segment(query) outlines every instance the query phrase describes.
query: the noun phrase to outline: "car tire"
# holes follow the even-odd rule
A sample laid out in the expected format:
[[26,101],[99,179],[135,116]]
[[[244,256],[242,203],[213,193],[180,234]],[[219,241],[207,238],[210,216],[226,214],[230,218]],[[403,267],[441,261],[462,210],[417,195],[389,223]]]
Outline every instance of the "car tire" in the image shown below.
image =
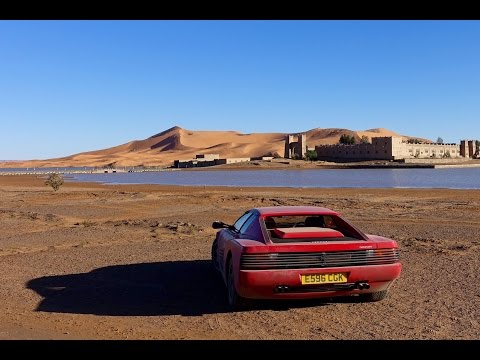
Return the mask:
[[233,266],[233,262],[230,258],[227,265],[227,293],[228,305],[233,309],[238,309],[245,308],[248,304],[246,299],[240,296],[237,292],[235,287],[234,272]]
[[218,271],[219,268],[218,263],[217,251],[218,245],[216,238],[212,244],[211,253],[211,259],[212,267],[216,270]]
[[383,290],[383,291],[369,293],[360,295],[360,299],[364,302],[375,302],[380,301],[386,298],[388,292],[387,290]]

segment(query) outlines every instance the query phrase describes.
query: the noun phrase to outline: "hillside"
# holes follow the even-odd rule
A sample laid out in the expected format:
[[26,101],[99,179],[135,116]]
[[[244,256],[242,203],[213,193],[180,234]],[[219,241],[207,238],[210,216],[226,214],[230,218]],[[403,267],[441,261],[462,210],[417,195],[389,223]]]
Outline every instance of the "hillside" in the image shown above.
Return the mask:
[[[110,148],[80,153],[64,157],[51,159],[16,162],[6,162],[0,163],[0,167],[69,167],[94,166],[99,167],[111,164],[118,166],[169,166],[177,159],[189,159],[194,158],[196,154],[207,153],[219,154],[221,158],[232,157],[248,157],[261,156],[271,153],[284,154],[284,140],[287,133],[255,133],[245,134],[235,131],[192,131],[176,126],[142,140],[136,140]],[[326,129],[316,128],[305,132],[307,137],[307,143],[309,147],[321,144],[333,144],[338,143],[341,134],[353,135],[359,141],[363,135],[370,137],[378,136],[402,136],[392,131],[381,128],[359,131],[354,131],[346,129],[332,128]],[[409,135],[404,138],[411,138]]]

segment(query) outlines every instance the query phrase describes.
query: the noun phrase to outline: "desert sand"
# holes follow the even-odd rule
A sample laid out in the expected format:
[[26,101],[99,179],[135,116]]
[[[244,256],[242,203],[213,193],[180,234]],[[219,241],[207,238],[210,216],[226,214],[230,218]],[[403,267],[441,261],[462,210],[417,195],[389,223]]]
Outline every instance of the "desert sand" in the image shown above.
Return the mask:
[[[136,140],[115,147],[66,156],[61,158],[10,162],[0,162],[0,168],[7,168],[18,167],[22,168],[57,167],[100,167],[109,165],[118,166],[171,166],[175,160],[186,160],[194,158],[198,154],[219,154],[221,158],[244,158],[264,156],[276,153],[280,156],[284,156],[285,133],[256,133],[246,134],[235,131],[193,131],[176,126],[142,140]],[[404,136],[383,128],[371,129],[363,131],[354,131],[346,129],[332,128],[325,129],[315,128],[305,132],[308,146],[312,147],[322,144],[336,144],[343,133],[354,137],[359,142],[362,136],[371,138],[377,136],[402,136],[407,139],[412,136]]]
[[[104,185],[89,183],[67,183],[56,193],[44,185],[44,178],[32,176],[0,176],[0,339],[480,339],[480,221],[479,217],[480,191],[462,190],[366,189],[312,189],[189,187],[143,185]],[[358,303],[354,301],[263,302],[249,310],[229,313],[224,286],[210,266],[210,248],[215,232],[210,226],[214,220],[232,222],[250,207],[288,205],[323,205],[338,211],[366,232],[391,237],[400,244],[403,271],[385,300],[375,303]]]

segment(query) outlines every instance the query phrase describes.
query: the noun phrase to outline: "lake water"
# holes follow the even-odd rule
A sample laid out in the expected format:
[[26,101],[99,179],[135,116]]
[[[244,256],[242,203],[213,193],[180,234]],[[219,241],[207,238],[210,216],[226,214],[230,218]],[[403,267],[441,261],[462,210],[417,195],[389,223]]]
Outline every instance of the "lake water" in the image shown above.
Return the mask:
[[273,170],[197,171],[182,170],[178,171],[101,174],[75,174],[67,177],[75,181],[90,182],[99,182],[109,184],[150,184],[198,186],[268,187],[321,188],[439,188],[462,189],[480,189],[480,168],[457,168],[453,169],[343,169],[299,170]]

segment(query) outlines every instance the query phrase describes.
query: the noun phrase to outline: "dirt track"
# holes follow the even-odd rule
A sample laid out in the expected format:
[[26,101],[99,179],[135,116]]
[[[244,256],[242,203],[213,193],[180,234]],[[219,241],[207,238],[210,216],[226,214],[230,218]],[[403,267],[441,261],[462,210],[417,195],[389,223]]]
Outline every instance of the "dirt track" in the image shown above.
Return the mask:
[[[41,178],[25,176],[0,177],[0,339],[480,339],[480,217],[480,191],[464,190],[346,189],[272,189],[198,188],[138,185],[114,186],[67,183],[57,194],[44,186]],[[209,264],[210,247],[215,232],[209,226],[215,219],[231,223],[249,207],[285,204],[326,206],[339,211],[366,232],[394,238],[400,244],[403,269],[401,277],[393,286],[387,299],[377,303],[313,301],[281,304],[262,303],[250,311],[228,312],[224,287]]]

